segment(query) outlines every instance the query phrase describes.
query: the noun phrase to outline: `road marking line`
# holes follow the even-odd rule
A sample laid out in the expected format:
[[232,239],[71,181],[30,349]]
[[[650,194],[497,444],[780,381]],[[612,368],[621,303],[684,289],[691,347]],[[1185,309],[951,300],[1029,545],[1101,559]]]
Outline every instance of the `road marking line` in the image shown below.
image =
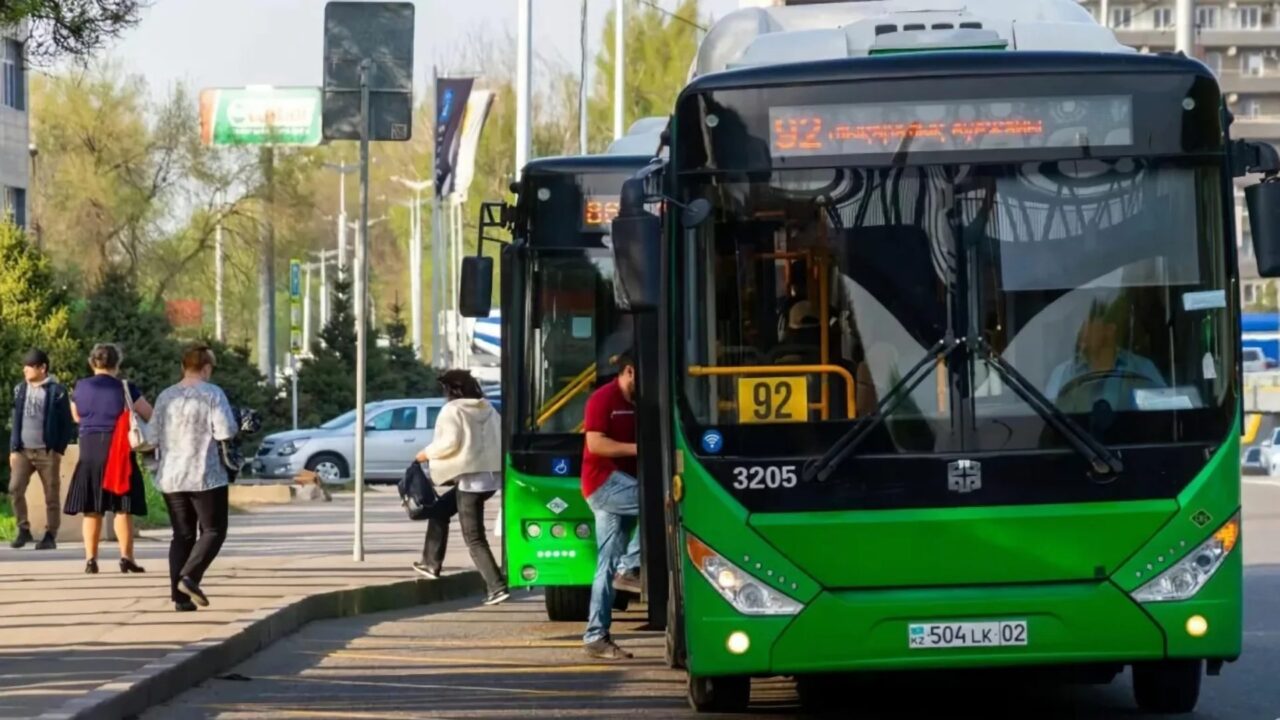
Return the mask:
[[1245,484],[1280,488],[1280,479],[1271,478],[1263,479],[1243,478],[1242,481]]
[[284,682],[295,681],[342,685],[412,689],[467,690],[484,693],[495,692],[522,695],[532,695],[550,697],[599,697],[599,692],[564,691],[500,687],[496,686],[478,686],[426,683],[422,684],[395,682],[383,682],[348,680],[326,677],[284,676],[267,676],[260,679]]
[[603,664],[566,665],[544,666],[529,662],[502,660],[492,660],[461,657],[433,658],[362,653],[347,651],[337,651],[327,655],[323,653],[306,653],[306,654],[355,659],[386,661],[401,663],[413,663],[447,665],[472,664],[482,666],[503,667],[503,672],[520,673],[536,673],[599,672],[613,669],[620,666]]

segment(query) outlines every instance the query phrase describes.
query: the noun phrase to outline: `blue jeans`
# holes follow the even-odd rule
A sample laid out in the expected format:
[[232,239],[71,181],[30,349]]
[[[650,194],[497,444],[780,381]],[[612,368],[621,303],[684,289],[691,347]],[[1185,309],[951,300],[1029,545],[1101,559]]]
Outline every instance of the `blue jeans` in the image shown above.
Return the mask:
[[612,580],[620,566],[624,572],[640,567],[640,550],[639,535],[636,531],[639,512],[639,495],[638,480],[624,473],[615,472],[586,500],[594,513],[598,548],[597,566],[592,585],[588,626],[583,639],[587,644],[609,636],[615,592]]

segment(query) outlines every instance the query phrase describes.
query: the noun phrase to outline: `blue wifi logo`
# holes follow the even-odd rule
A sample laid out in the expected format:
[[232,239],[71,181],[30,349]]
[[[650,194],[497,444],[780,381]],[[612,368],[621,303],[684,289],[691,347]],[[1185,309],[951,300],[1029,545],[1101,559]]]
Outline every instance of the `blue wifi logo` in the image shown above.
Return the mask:
[[708,430],[703,435],[701,441],[701,445],[704,452],[711,454],[717,454],[723,449],[723,437],[719,431],[713,430]]

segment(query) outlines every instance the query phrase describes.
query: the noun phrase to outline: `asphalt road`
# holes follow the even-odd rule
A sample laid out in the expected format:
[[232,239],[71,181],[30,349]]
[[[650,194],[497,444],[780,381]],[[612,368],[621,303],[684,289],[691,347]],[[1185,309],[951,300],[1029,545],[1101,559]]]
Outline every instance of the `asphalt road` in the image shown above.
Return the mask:
[[[612,665],[586,659],[580,652],[579,626],[545,623],[540,596],[525,594],[502,606],[484,609],[473,602],[318,623],[277,644],[235,669],[233,676],[211,680],[143,716],[147,719],[372,718],[660,717],[695,717],[685,706],[683,675],[664,668],[661,635],[636,631],[642,620],[636,613],[622,614],[614,629],[620,643],[638,653],[635,661]],[[1194,720],[1277,720],[1280,716],[1280,482],[1265,481],[1246,484],[1245,503],[1246,616],[1244,657],[1215,678],[1207,678]],[[913,678],[904,682],[850,688],[849,706],[864,718],[1141,718],[1133,704],[1127,675],[1105,687],[1037,685],[996,676],[978,679]],[[802,717],[793,685],[783,679],[753,683],[752,711],[771,717]]]

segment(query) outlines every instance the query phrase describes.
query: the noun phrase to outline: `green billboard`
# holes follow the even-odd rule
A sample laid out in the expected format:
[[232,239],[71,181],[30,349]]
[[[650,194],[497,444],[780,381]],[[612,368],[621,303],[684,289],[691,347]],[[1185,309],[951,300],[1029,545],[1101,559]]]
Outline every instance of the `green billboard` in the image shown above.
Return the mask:
[[200,94],[200,108],[202,139],[206,145],[278,145],[315,146],[321,143],[321,91],[317,88],[302,87],[286,88],[262,87],[205,89]]

